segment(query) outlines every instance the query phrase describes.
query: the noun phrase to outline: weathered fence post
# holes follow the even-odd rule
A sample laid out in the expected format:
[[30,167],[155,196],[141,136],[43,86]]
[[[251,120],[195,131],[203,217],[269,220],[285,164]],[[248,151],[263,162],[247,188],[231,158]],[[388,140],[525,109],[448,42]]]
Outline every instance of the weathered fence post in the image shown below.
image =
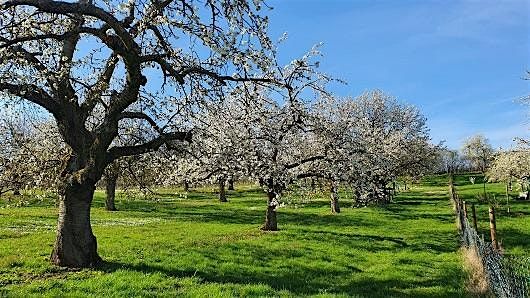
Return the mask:
[[477,219],[476,214],[475,204],[472,204],[471,208],[472,210],[473,225],[475,230],[478,233]]
[[489,209],[490,230],[491,239],[492,243],[494,249],[498,249],[498,243],[496,235],[496,225],[495,210],[493,206],[490,206]]
[[467,213],[468,209],[467,211],[467,205],[466,201],[463,201],[463,207],[464,217],[467,219],[468,218]]

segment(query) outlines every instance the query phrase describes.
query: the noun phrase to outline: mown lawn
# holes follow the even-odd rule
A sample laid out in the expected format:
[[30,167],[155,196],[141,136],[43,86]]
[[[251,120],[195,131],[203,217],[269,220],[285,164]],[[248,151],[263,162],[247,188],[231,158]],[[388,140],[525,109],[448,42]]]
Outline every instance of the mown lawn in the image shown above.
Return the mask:
[[[15,207],[0,198],[0,296],[91,296],[95,297],[178,296],[196,297],[271,296],[454,297],[465,296],[465,275],[458,250],[459,242],[446,184],[414,187],[411,191],[400,194],[389,207],[352,209],[347,198],[342,199],[342,214],[330,215],[327,199],[317,199],[280,209],[278,217],[281,232],[260,232],[259,227],[264,218],[265,197],[260,190],[249,187],[230,193],[230,203],[218,203],[212,192],[194,192],[185,196],[167,193],[149,200],[118,199],[118,212],[108,212],[103,209],[103,195],[98,192],[92,212],[93,227],[98,240],[99,252],[106,262],[100,269],[71,271],[50,265],[48,257],[53,245],[57,211],[52,203],[39,202],[23,207]],[[502,216],[498,222],[504,245],[514,247],[504,232]],[[521,243],[521,248],[528,252],[528,243]]]

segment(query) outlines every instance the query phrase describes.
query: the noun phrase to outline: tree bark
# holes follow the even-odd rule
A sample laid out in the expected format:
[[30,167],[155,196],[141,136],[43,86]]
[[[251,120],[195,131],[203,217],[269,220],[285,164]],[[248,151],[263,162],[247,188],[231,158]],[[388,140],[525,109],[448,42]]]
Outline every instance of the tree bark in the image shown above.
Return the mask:
[[105,178],[106,178],[106,199],[105,203],[106,207],[106,210],[111,211],[117,211],[116,207],[115,206],[115,195],[118,177],[119,176],[117,172],[113,171],[109,171],[109,172]]
[[331,212],[335,214],[336,213],[340,213],[339,199],[338,194],[338,186],[336,181],[334,180],[332,180],[330,184],[331,200],[330,202],[331,206]]
[[90,220],[90,208],[95,188],[95,183],[92,185],[66,181],[61,192],[60,198],[59,215],[57,230],[57,236],[51,256],[51,260],[55,265],[78,268],[92,267],[98,264],[101,260],[97,252],[97,243],[96,238],[92,232]]
[[17,180],[21,178],[20,177],[17,173],[17,175],[15,175],[15,182],[13,184],[13,195],[18,196],[22,195],[21,194],[20,190],[22,187],[22,183]]
[[261,230],[266,231],[276,231],[278,230],[277,223],[277,218],[276,207],[274,206],[270,206],[270,204],[267,208],[266,214],[265,221],[264,225],[261,228]]
[[184,179],[183,186],[185,192],[189,192],[190,186],[188,179]]
[[230,178],[227,180],[228,184],[228,190],[232,190],[231,191],[235,190],[234,185],[234,179],[232,178]]
[[218,180],[219,190],[219,201],[222,202],[228,202],[227,198],[226,197],[225,184],[226,180],[224,177],[220,177]]
[[278,207],[278,203],[274,186],[272,179],[268,179],[269,181],[267,182],[268,186],[267,195],[268,198],[267,203],[268,201],[264,225],[261,228],[261,230],[266,231],[278,231],[277,220],[277,215],[276,208]]

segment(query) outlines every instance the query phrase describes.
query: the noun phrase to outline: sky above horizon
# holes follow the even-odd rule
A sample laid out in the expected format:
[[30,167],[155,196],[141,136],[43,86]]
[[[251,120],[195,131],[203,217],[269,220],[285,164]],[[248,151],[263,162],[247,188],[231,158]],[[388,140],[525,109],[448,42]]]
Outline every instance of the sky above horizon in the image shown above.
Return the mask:
[[278,38],[286,31],[289,38],[280,45],[280,60],[284,63],[301,56],[317,43],[323,42],[321,65],[321,70],[335,77],[348,81],[347,85],[332,85],[332,91],[339,96],[356,96],[366,90],[380,89],[404,102],[418,106],[427,118],[433,142],[444,141],[449,148],[458,149],[467,137],[477,134],[482,134],[487,137],[495,148],[507,148],[511,146],[515,137],[529,137],[529,109],[521,104],[519,99],[530,94],[530,81],[523,80],[530,67],[530,1],[522,0],[518,1],[464,0],[460,1],[408,0],[400,1],[338,0],[267,0],[267,4],[274,8],[269,12],[271,37]]

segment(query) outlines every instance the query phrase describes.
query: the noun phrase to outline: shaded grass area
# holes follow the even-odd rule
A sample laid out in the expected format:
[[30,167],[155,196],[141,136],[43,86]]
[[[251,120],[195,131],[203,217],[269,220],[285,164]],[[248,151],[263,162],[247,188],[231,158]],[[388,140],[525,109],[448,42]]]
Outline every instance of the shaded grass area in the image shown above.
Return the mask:
[[[445,186],[420,186],[400,195],[389,206],[357,209],[343,208],[340,215],[330,215],[328,201],[321,199],[312,200],[305,204],[280,209],[278,216],[281,232],[262,232],[258,229],[264,218],[265,197],[260,190],[247,186],[229,194],[230,203],[218,203],[212,190],[204,189],[184,195],[174,190],[167,190],[149,200],[120,198],[117,202],[118,212],[108,212],[103,209],[103,195],[97,192],[92,211],[93,228],[98,240],[100,254],[106,263],[94,270],[70,271],[50,265],[47,259],[53,244],[57,212],[51,201],[23,207],[0,207],[0,295],[17,296],[191,296],[289,296],[436,297],[465,297],[464,286],[465,277],[458,252],[458,239]],[[342,200],[342,206],[351,205],[347,200]]]

